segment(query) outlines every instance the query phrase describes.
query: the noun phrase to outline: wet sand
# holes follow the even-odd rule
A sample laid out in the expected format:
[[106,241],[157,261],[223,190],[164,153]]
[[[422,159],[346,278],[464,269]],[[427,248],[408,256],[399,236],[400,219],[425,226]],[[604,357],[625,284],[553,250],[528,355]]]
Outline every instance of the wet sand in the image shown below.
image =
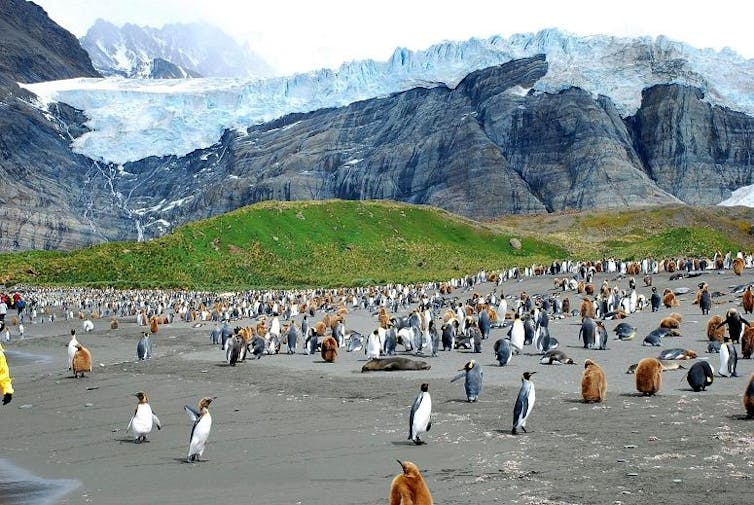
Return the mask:
[[[741,397],[754,367],[751,360],[739,360],[739,378],[717,378],[707,392],[693,393],[683,378],[683,370],[664,372],[661,394],[651,398],[638,397],[626,367],[645,356],[657,356],[661,348],[641,346],[642,338],[673,310],[683,314],[682,337],[666,338],[663,347],[692,348],[718,368],[718,355],[705,355],[707,318],[691,303],[697,283],[704,279],[715,290],[729,293],[729,286],[751,281],[748,270],[743,277],[706,271],[700,278],[669,281],[669,274],[655,275],[657,289],[689,287],[678,309],[636,313],[626,320],[639,328],[633,341],[612,340],[615,321],[606,321],[611,340],[607,351],[584,350],[578,341],[579,318],[551,319],[550,332],[579,365],[542,366],[530,345],[506,367],[497,366],[491,345],[508,330],[494,328],[480,355],[464,351],[440,352],[438,358],[424,357],[433,367],[428,371],[360,373],[366,355],[341,351],[335,364],[324,364],[318,355],[271,355],[230,367],[223,362],[224,354],[209,342],[210,322],[197,329],[184,322],[162,326],[154,339],[154,359],[136,363],[134,350],[141,330],[132,319],[123,320],[118,330],[110,330],[107,321],[97,321],[95,331],[84,334],[79,320],[26,325],[26,339],[5,345],[16,391],[12,404],[1,408],[3,458],[41,478],[77,480],[81,485],[56,501],[61,504],[162,504],[201,503],[218,498],[230,503],[305,504],[386,504],[391,479],[400,469],[395,459],[414,461],[421,468],[436,503],[605,504],[657,503],[748,503],[754,466],[754,422],[744,418]],[[206,395],[218,396],[212,406],[213,428],[202,463],[185,464],[191,422],[182,407]],[[422,382],[429,382],[433,401],[433,425],[422,447],[407,441],[408,410]],[[134,391],[145,390],[164,428],[151,434],[149,443],[136,445],[125,429],[135,406]],[[523,371],[536,371],[537,402],[527,425],[531,433],[510,436],[513,407]],[[608,400],[601,405],[580,402],[581,365],[587,356],[602,365],[608,376]],[[84,379],[72,379],[66,368],[66,346],[72,326],[92,353],[96,369]],[[448,382],[472,357],[483,364],[485,386],[478,403],[466,404],[462,382]],[[504,283],[497,291],[510,295],[552,292],[552,277]],[[346,328],[369,334],[377,319],[363,311],[349,313]],[[712,314],[721,314],[741,301],[735,294],[717,298]],[[474,288],[485,295],[495,287],[483,284]],[[453,295],[466,299],[471,292],[455,291]],[[572,305],[579,296],[569,292]]]

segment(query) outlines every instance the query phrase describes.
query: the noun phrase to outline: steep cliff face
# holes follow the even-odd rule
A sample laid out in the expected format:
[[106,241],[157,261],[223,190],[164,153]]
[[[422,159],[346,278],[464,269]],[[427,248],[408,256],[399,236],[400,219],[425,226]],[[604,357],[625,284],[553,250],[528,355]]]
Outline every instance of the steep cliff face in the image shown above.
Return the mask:
[[[487,218],[509,213],[543,212],[579,208],[605,208],[678,203],[676,197],[660,189],[643,170],[642,161],[633,148],[628,130],[608,98],[594,98],[577,88],[554,94],[526,92],[548,70],[544,57],[538,56],[471,73],[453,90],[447,88],[417,89],[383,98],[358,102],[346,107],[290,116],[249,129],[245,135],[228,134],[219,145],[180,159],[155,159],[126,165],[127,173],[179,173],[182,195],[171,190],[167,199],[181,205],[161,205],[152,215],[142,214],[142,219],[165,219],[171,224],[230,210],[241,205],[269,199],[294,200],[335,198],[352,199],[388,199],[435,205],[466,216]],[[128,192],[134,200],[149,198],[144,188],[128,186]],[[203,167],[201,179],[180,167]],[[162,195],[156,188],[164,186],[157,182],[148,189]],[[201,195],[186,199],[187,193]]]
[[632,131],[636,148],[643,160],[648,174],[655,180],[660,188],[672,193],[685,202],[700,205],[716,204],[729,196],[732,191],[742,186],[752,184],[754,168],[754,118],[725,108],[711,105],[703,101],[703,93],[698,89],[675,85],[661,85],[645,89],[642,98],[642,105],[635,115],[627,121]]
[[12,77],[15,81],[29,83],[77,77],[99,77],[87,55],[74,36],[52,21],[41,7],[25,0],[1,0],[0,5],[0,73]]
[[[64,68],[49,67],[47,74],[0,53],[0,177],[5,182],[0,197],[0,250],[29,249],[69,249],[108,240],[155,238],[182,223],[218,214],[262,200],[357,199],[389,199],[434,205],[472,218],[487,218],[507,214],[671,204],[680,201],[695,205],[718,203],[733,189],[753,182],[754,118],[707,103],[698,88],[663,84],[645,89],[637,114],[623,119],[612,99],[574,87],[547,93],[538,86],[551,70],[542,54],[469,73],[454,86],[421,87],[336,108],[286,116],[242,131],[227,131],[215,145],[183,156],[152,157],[121,165],[100,162],[72,152],[69,143],[87,131],[84,114],[61,103],[41,112],[33,95],[17,87],[16,80],[90,75],[88,59],[72,58],[63,42],[46,45],[47,61],[60,61]],[[24,23],[14,23],[12,38],[0,29],[0,37],[34,47],[41,35],[35,27],[24,33]],[[29,3],[11,0],[0,5],[42,16],[44,12]]]
[[60,103],[46,114],[30,104],[35,97],[17,86],[16,81],[27,82],[83,76],[97,76],[86,54],[73,36],[48,19],[43,10],[34,4],[21,0],[3,0],[0,4],[0,177],[3,189],[0,193],[0,250],[33,249],[67,249],[104,240],[105,234],[101,233],[99,223],[94,225],[87,215],[81,192],[91,160],[71,152],[69,144],[72,137],[85,131],[84,118],[76,111]]

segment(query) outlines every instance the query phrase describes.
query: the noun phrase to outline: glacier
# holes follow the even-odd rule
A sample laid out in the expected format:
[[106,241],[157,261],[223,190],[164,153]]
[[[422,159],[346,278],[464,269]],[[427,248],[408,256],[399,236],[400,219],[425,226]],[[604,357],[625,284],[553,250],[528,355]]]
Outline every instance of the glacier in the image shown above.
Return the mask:
[[455,86],[470,72],[516,59],[545,53],[549,66],[548,74],[534,85],[534,92],[557,92],[574,85],[595,94],[609,96],[623,115],[631,115],[639,107],[643,88],[662,83],[677,83],[701,88],[708,102],[754,115],[754,59],[746,59],[727,48],[720,51],[701,49],[662,36],[652,37],[575,36],[557,29],[547,29],[534,33],[442,42],[419,52],[398,47],[387,61],[362,60],[345,63],[338,68],[267,79],[213,78],[158,80],[115,78],[94,79],[88,78],[20,85],[38,96],[37,106],[44,109],[52,102],[64,102],[86,113],[90,131],[73,140],[72,149],[95,160],[120,164],[153,156],[181,155],[216,144],[226,128],[244,132],[247,127],[292,113],[346,105],[355,101],[384,96],[416,87]]

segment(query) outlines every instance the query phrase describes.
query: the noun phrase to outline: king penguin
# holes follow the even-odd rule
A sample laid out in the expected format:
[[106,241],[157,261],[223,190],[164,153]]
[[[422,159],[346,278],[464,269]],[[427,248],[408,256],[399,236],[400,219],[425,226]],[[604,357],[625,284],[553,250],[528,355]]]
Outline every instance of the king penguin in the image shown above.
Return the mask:
[[80,344],[79,343],[76,337],[76,330],[71,328],[70,333],[71,337],[67,347],[68,359],[69,366],[68,369],[72,369],[72,365],[73,357],[77,350],[76,346]]
[[714,374],[711,366],[707,361],[703,360],[702,361],[698,361],[693,364],[686,375],[687,382],[695,392],[705,391],[707,386],[712,385],[714,378]]
[[419,438],[422,434],[428,432],[431,428],[431,418],[432,401],[428,389],[430,384],[424,383],[420,386],[420,391],[413,403],[410,414],[409,425],[409,434],[408,439],[413,441],[417,445],[425,443]]
[[402,462],[398,461],[402,468],[402,473],[396,476],[392,482],[389,497],[389,505],[433,505],[433,500],[430,492],[417,466],[411,462]]
[[149,403],[146,393],[142,392],[138,392],[133,395],[139,399],[134,413],[125,431],[131,430],[135,436],[134,443],[141,443],[147,441],[147,436],[155,425],[160,431],[161,427],[161,423],[159,419],[153,412]]
[[367,359],[375,359],[379,358],[383,345],[381,337],[379,332],[376,328],[370,335],[367,339],[367,345],[365,351]]
[[450,381],[455,382],[461,378],[465,378],[464,386],[468,402],[476,402],[482,389],[483,376],[483,372],[480,365],[475,360],[471,360],[465,364],[464,368],[458,371],[462,372],[458,374]]
[[525,425],[534,405],[536,396],[534,383],[530,379],[535,372],[524,372],[522,375],[522,382],[514,408],[512,434],[517,435],[519,428],[526,433]]
[[510,341],[511,345],[516,353],[520,353],[523,349],[524,342],[525,336],[525,331],[523,322],[520,318],[520,316],[516,313],[510,330],[508,334]]
[[137,344],[137,356],[138,360],[150,359],[152,355],[151,339],[148,332],[143,332],[142,336],[139,340]]
[[735,345],[731,343],[729,337],[725,337],[724,341],[721,345],[719,355],[720,360],[719,375],[725,377],[737,377],[738,375],[736,371],[738,356]]
[[184,409],[191,418],[193,423],[190,439],[190,446],[188,451],[187,462],[201,461],[201,457],[204,451],[206,442],[210,434],[212,423],[212,418],[208,409],[209,405],[213,401],[213,397],[204,397],[198,402],[198,411],[188,405],[184,405]]
[[504,366],[508,364],[511,360],[513,354],[510,342],[506,339],[500,338],[495,343],[493,347],[494,352],[500,366]]

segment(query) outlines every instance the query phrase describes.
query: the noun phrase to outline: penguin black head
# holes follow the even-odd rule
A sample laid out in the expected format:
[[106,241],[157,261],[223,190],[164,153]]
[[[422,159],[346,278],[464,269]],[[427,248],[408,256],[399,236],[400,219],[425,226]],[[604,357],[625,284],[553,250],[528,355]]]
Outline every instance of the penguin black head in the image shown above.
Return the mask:
[[524,372],[522,375],[525,380],[530,380],[530,377],[536,373],[537,372]]
[[429,384],[427,383],[423,383],[422,385],[421,383],[420,390],[423,392],[428,392]]
[[76,330],[75,329],[71,329],[70,332],[70,333],[72,336],[76,334]]
[[461,370],[458,371],[460,371],[464,370],[467,371],[471,370],[476,364],[475,360],[469,360],[471,361],[467,362]]
[[134,394],[138,399],[140,403],[144,403],[148,402],[146,393],[140,391]]

